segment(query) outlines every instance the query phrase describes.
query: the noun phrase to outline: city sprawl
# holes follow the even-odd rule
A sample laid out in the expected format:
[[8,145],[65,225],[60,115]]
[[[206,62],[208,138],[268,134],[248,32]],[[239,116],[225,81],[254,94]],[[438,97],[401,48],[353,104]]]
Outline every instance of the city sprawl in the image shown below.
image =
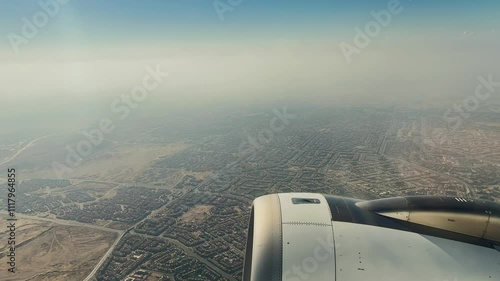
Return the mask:
[[[18,248],[19,255],[38,245],[33,243],[51,233],[42,255],[70,255],[68,248],[78,252],[77,238],[70,235],[62,241],[61,231],[73,232],[72,228],[85,229],[90,237],[100,237],[102,251],[88,260],[87,264],[50,264],[52,272],[72,272],[82,280],[93,275],[99,280],[241,280],[249,215],[252,200],[261,195],[280,192],[314,192],[365,199],[415,195],[438,195],[500,201],[500,111],[497,106],[487,105],[461,119],[459,126],[452,126],[443,113],[447,109],[414,109],[401,106],[379,107],[316,107],[281,106],[247,114],[213,116],[201,122],[189,122],[188,118],[145,126],[146,122],[128,122],[128,127],[116,132],[79,165],[74,167],[61,178],[56,177],[51,164],[65,155],[56,151],[44,159],[45,151],[51,150],[51,144],[79,137],[54,135],[25,146],[37,137],[0,145],[0,156],[7,160],[19,150],[25,150],[8,163],[17,168],[21,181],[18,185],[16,202],[20,220],[41,220],[40,231],[26,238]],[[30,271],[20,265],[20,274]],[[25,257],[21,263],[26,267],[29,259]],[[122,136],[135,130],[129,139]]]

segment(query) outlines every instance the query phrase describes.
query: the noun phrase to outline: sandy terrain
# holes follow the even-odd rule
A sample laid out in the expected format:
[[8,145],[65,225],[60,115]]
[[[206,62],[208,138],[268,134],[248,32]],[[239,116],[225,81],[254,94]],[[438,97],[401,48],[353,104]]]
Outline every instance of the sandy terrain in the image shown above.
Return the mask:
[[[23,280],[38,281],[49,280],[60,281],[82,280],[90,272],[117,237],[116,233],[97,230],[79,226],[73,226],[61,225],[54,223],[23,218],[16,222],[16,240],[17,244],[16,253],[16,274],[8,274],[4,265],[0,276],[0,280]],[[6,231],[1,231],[0,236],[0,245],[3,252],[6,248],[7,240]],[[0,264],[5,265],[8,257],[1,257]],[[5,215],[0,220],[5,222]]]
[[[147,169],[151,163],[160,157],[168,156],[179,152],[185,149],[187,145],[183,143],[177,144],[155,145],[133,144],[128,144],[118,145],[108,149],[98,151],[88,156],[82,164],[72,169],[68,172],[64,174],[64,178],[69,178],[88,179],[105,181],[126,182],[132,181]],[[55,174],[52,168],[48,168],[27,174],[31,178],[54,178]]]
[[192,208],[181,216],[180,219],[185,222],[191,222],[198,223],[204,220],[208,215],[210,211],[214,206],[210,205],[196,205],[196,206]]

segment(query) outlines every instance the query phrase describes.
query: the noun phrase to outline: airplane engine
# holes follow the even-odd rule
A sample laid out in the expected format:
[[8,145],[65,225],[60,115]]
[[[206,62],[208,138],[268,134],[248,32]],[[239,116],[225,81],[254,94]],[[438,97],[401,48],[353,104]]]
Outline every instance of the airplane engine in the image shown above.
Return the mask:
[[310,281],[407,280],[462,280],[480,281],[500,280],[500,206],[492,202],[450,197],[421,196],[399,197],[366,201],[334,196],[309,193],[284,193],[263,196],[254,200],[250,217],[243,276],[243,281]]

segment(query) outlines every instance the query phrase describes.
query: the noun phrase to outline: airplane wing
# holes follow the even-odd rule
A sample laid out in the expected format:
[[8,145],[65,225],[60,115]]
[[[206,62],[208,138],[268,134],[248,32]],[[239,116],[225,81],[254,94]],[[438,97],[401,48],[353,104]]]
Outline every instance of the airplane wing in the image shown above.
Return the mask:
[[449,197],[420,196],[400,197],[367,201],[310,193],[284,193],[258,197],[253,203],[249,227],[243,277],[243,281],[363,281],[367,280],[384,281],[500,281],[500,205],[493,202]]

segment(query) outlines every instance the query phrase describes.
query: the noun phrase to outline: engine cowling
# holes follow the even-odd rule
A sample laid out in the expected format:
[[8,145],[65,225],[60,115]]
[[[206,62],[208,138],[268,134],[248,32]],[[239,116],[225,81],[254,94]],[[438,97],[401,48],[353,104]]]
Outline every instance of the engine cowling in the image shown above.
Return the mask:
[[[290,281],[313,280],[317,281],[348,280],[367,280],[376,273],[382,278],[388,276],[389,272],[400,272],[407,266],[406,272],[410,272],[416,261],[421,264],[426,263],[426,272],[431,276],[446,276],[451,272],[462,271],[468,274],[477,269],[478,260],[484,270],[477,273],[471,280],[479,280],[481,272],[485,274],[493,268],[499,271],[495,260],[498,256],[500,237],[500,205],[487,201],[448,197],[422,196],[400,197],[366,201],[334,196],[309,193],[285,193],[262,196],[254,200],[251,213],[243,275],[243,281]],[[465,264],[472,265],[475,260],[476,267],[458,266],[452,262],[443,266],[438,259],[450,259],[450,254],[442,250],[452,244],[454,253],[468,252],[470,256],[458,255],[453,257],[452,261],[463,260]],[[404,260],[405,264],[391,263],[378,263],[385,258],[400,262]],[[497,272],[493,271],[486,276],[496,276]],[[418,271],[415,276],[423,275]]]
[[297,194],[287,193],[262,196],[255,200],[252,209],[248,234],[243,281],[260,281],[264,280],[275,281],[288,280],[292,281],[301,280],[334,280],[335,272],[335,262],[332,223],[329,206],[324,196],[317,194],[303,193]]

